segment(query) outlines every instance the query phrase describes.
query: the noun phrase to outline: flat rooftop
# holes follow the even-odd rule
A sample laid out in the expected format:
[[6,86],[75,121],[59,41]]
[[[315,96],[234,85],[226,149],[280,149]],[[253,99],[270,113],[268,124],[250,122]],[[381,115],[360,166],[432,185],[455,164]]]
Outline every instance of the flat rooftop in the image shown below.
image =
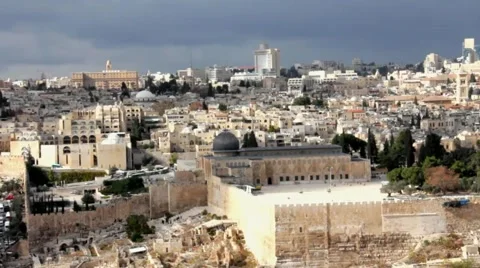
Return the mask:
[[376,181],[374,182],[343,184],[339,182],[332,182],[331,192],[328,192],[329,185],[322,182],[318,183],[306,184],[280,185],[270,186],[263,186],[260,193],[254,196],[261,202],[281,205],[282,204],[310,204],[321,203],[344,202],[363,202],[382,201],[387,198],[387,194],[379,192],[382,185],[381,181]]

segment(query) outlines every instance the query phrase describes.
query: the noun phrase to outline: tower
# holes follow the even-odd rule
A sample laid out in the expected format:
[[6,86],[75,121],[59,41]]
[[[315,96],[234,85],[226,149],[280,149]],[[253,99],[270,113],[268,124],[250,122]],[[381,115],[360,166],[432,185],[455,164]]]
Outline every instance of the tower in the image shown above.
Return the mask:
[[456,93],[455,91],[456,97],[456,102],[459,103],[464,100],[468,99],[468,96],[470,75],[462,69],[458,69],[460,70],[456,73]]
[[109,59],[108,61],[107,59],[106,66],[105,70],[107,71],[111,71],[112,69],[112,65]]

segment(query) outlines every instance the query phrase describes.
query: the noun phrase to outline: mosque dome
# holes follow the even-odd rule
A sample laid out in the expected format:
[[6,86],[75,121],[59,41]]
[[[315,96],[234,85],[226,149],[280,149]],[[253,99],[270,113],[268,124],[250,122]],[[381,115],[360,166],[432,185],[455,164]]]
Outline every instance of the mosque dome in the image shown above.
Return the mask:
[[135,95],[135,99],[140,100],[146,100],[155,99],[156,97],[155,95],[148,90],[142,90]]
[[214,138],[213,143],[213,151],[232,151],[239,150],[240,146],[240,142],[234,134],[227,130],[224,130]]

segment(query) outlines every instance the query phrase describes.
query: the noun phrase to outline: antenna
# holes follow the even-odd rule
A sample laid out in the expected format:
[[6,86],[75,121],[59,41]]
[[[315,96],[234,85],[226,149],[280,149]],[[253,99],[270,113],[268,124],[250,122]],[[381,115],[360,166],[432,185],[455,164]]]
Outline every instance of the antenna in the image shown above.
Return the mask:
[[193,52],[191,49],[190,54],[190,68],[193,69]]

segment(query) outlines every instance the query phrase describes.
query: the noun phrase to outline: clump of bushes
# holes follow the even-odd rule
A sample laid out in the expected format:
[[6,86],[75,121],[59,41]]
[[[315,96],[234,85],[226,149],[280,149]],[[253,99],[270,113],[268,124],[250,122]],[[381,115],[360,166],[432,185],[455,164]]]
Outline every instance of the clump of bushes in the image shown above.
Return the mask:
[[53,176],[53,180],[58,182],[63,181],[65,181],[65,183],[69,183],[82,182],[91,181],[95,179],[95,177],[102,177],[106,175],[106,173],[102,171],[73,171],[71,172],[60,172],[56,175],[58,176]]
[[147,223],[147,218],[143,215],[130,215],[127,219],[126,229],[128,237],[133,241],[131,242],[142,242],[143,240],[143,235],[146,234],[153,234],[154,232],[154,228],[150,227]]
[[144,188],[143,178],[133,177],[121,180],[108,180],[104,181],[104,188],[100,191],[104,195],[123,195],[139,193],[144,192],[148,189]]

